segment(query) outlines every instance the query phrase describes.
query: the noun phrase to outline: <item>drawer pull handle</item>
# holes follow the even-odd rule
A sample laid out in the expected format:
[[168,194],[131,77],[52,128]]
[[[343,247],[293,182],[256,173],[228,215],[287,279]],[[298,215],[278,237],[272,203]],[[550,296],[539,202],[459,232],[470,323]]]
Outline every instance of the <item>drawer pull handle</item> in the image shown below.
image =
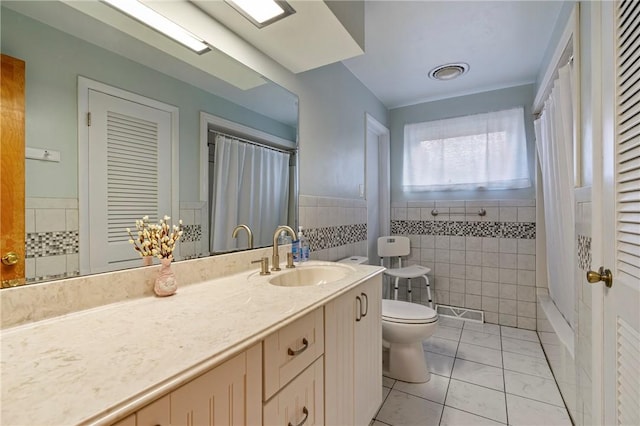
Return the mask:
[[356,316],[356,322],[357,322],[361,321],[362,317],[362,300],[359,295],[355,297],[357,303]]
[[[364,301],[365,305],[365,309],[364,313],[361,313],[361,317],[365,317],[368,313],[368,295],[364,294],[366,293],[361,293],[362,298]],[[361,306],[362,308],[362,305]]]
[[303,343],[303,347],[299,349],[295,350],[288,348],[287,353],[291,356],[295,356],[300,354],[306,350],[308,348],[309,344],[307,339],[305,338],[303,338],[302,343]]
[[294,425],[290,422],[289,421],[288,426],[302,426],[307,421],[309,414],[308,408],[304,407],[303,408],[302,412],[303,410],[304,417],[301,421],[301,422],[295,425]]

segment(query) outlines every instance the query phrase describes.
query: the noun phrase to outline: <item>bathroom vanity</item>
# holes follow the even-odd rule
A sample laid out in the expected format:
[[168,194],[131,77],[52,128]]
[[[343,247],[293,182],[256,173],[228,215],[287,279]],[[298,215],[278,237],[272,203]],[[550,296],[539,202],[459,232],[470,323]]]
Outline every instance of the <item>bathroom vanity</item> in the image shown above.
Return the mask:
[[341,265],[327,262],[309,262],[304,268],[320,271],[306,276],[317,276],[324,269],[340,270],[340,278],[326,283],[303,286],[270,284],[271,277],[292,272],[285,270],[263,277],[254,269],[181,287],[177,295],[166,298],[147,297],[114,303],[5,329],[2,333],[2,423],[7,425],[28,424],[198,425],[203,424],[272,425],[368,424],[381,404],[381,267]]

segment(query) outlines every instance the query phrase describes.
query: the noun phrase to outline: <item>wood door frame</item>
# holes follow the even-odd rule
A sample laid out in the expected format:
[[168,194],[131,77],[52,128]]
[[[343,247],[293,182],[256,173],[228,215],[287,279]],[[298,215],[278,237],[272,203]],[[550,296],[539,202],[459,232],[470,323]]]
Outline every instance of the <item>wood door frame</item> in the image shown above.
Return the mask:
[[[179,218],[179,108],[168,104],[78,75],[78,175],[79,241],[80,246],[79,255],[80,274],[91,273],[90,269],[89,242],[90,238],[89,217],[89,127],[87,121],[87,115],[89,111],[89,90],[92,90],[167,112],[171,115],[171,153],[172,157],[171,166],[171,218]],[[176,246],[175,258],[179,257],[179,245]]]

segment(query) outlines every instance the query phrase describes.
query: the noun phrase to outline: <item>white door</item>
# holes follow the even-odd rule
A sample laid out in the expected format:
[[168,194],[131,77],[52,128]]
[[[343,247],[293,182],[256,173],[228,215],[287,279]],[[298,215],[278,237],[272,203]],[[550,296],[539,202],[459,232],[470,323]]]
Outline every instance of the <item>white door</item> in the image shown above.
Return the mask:
[[367,203],[367,254],[370,264],[378,265],[380,260],[377,254],[377,240],[379,236],[388,235],[390,226],[389,151],[389,130],[372,117],[367,114],[366,119],[365,178],[365,196]]
[[[594,178],[602,179],[602,230],[594,217],[594,232],[602,232],[602,264],[593,264],[612,270],[613,286],[604,289],[603,357],[604,399],[604,425],[640,425],[640,14],[640,1],[602,2],[603,55],[610,49],[616,57],[610,61],[603,57],[603,109],[602,170],[598,177],[597,161],[594,170]],[[597,202],[596,191],[593,202]]]
[[171,215],[172,164],[171,145],[171,113],[93,90],[89,90],[89,102],[90,119],[88,148],[89,178],[88,198],[89,204],[89,261],[91,274],[142,265],[139,255],[130,244],[126,227],[135,230],[135,221],[147,215],[152,223],[165,215]]

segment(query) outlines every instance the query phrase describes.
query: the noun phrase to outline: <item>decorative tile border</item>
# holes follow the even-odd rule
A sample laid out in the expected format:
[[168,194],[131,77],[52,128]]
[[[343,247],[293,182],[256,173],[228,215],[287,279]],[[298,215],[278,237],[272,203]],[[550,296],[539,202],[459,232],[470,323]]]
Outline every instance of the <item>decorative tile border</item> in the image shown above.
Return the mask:
[[54,232],[27,233],[25,241],[26,243],[26,258],[33,258],[49,256],[53,256],[67,254],[75,254],[79,252],[79,238],[78,231],[52,231]]
[[26,278],[25,284],[29,284],[38,283],[44,281],[63,279],[71,278],[80,276],[80,271],[73,271],[75,272],[57,274],[55,275],[38,276],[36,277]]
[[367,223],[360,224],[333,226],[329,227],[315,228],[305,230],[305,234],[309,240],[311,251],[323,250],[348,244],[356,243],[367,240]]
[[197,242],[201,240],[202,236],[202,225],[182,225],[183,234],[180,241],[189,242]]
[[393,220],[391,223],[391,230],[392,234],[400,235],[404,234],[415,235],[460,236],[503,238],[536,239],[536,224],[532,222],[477,222],[455,221],[432,221],[410,220]]
[[593,240],[589,237],[582,235],[577,235],[577,247],[578,267],[582,270],[587,271],[591,269],[592,261],[591,241]]

